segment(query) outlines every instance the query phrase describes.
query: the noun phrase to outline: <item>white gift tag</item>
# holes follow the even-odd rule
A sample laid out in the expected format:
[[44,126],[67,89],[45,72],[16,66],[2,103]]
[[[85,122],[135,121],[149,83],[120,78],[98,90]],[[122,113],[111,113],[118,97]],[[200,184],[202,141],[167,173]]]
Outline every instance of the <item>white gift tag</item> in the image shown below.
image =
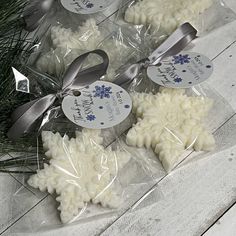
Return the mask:
[[109,82],[98,81],[88,86],[79,91],[80,95],[78,96],[67,96],[63,99],[62,104],[62,109],[67,118],[76,124],[82,127],[94,129],[100,129],[112,127],[120,123],[127,118],[131,111],[132,107],[132,100],[128,93],[124,89],[117,85]]
[[97,12],[102,11],[109,7],[114,1],[115,0],[61,0],[61,3],[64,8],[72,12],[80,14],[92,14]]
[[164,58],[161,62],[154,66],[149,66],[147,70],[147,74],[150,79],[154,82],[158,84],[166,87],[177,88],[186,88],[191,87],[204,81],[210,77],[213,71],[213,65],[210,59],[205,56],[198,53],[192,52],[182,52],[182,53],[166,58]]

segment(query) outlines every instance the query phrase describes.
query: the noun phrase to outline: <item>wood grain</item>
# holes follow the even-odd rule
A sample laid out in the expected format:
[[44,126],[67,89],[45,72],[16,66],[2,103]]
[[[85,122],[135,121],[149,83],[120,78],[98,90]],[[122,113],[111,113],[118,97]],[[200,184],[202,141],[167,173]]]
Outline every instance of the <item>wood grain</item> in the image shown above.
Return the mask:
[[[27,235],[55,235],[59,233],[63,235],[145,235],[199,235],[207,230],[236,200],[236,147],[234,146],[236,121],[233,110],[224,107],[225,103],[221,103],[215,115],[212,128],[216,131],[216,135],[219,145],[216,153],[212,153],[199,160],[193,155],[189,156],[177,169],[167,176],[165,173],[160,170],[160,174],[154,187],[150,186],[145,186],[130,203],[131,209],[127,208],[122,212],[90,222],[82,221],[78,224],[58,229],[45,229],[50,231],[35,233],[32,232]],[[195,42],[195,47],[191,50],[203,53],[213,59],[215,68],[214,74],[208,82],[220,94],[236,109],[236,95],[235,91],[236,87],[236,79],[235,75],[236,71],[234,64],[236,47],[234,43],[236,39],[236,31],[235,33],[236,21],[212,32]],[[25,189],[20,185],[17,189],[23,188],[27,193],[24,197],[28,200],[14,211],[14,215],[10,210],[8,201],[0,201],[2,209],[10,214],[3,219],[2,212],[0,220],[2,226],[0,232],[12,225],[3,235],[26,235],[21,231],[25,229],[29,230],[29,226],[36,223],[31,221],[35,219],[38,224],[49,221],[54,223],[55,227],[58,222],[55,213],[55,201],[49,196],[36,196],[30,191]],[[12,182],[17,185],[24,182],[16,176],[13,177],[6,175],[3,178],[1,174],[0,178],[7,185]],[[6,194],[4,200],[8,196],[13,196],[13,191],[6,192],[1,188],[0,195]],[[216,235],[217,230],[216,226],[206,232],[210,235]],[[234,0],[227,1],[232,8],[236,10],[236,4]],[[227,232],[222,228],[220,232]],[[212,229],[213,234],[210,234]],[[107,16],[112,14],[108,13]]]
[[236,234],[236,219],[235,221],[236,213],[236,206],[234,205],[230,210],[226,212],[222,218],[217,221],[216,222],[213,227],[212,227],[203,235],[206,236],[223,236],[221,235],[230,236],[235,236]]

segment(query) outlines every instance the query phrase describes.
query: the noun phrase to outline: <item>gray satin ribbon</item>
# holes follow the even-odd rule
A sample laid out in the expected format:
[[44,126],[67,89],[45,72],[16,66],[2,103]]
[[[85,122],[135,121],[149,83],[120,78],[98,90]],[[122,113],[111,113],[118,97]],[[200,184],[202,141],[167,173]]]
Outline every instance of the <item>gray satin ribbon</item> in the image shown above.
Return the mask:
[[48,12],[51,8],[53,4],[54,0],[34,0],[31,4],[24,12],[22,18],[24,22],[24,28],[28,31],[33,31],[39,26],[42,21],[44,17]]
[[[100,50],[95,50],[84,54],[76,58],[71,64],[65,73],[63,79],[63,84],[61,90],[54,94],[50,94],[45,96],[41,98],[36,99],[25,104],[19,107],[13,112],[12,117],[13,125],[10,129],[7,134],[10,139],[15,140],[30,132],[34,129],[35,124],[42,118],[44,114],[48,109],[52,107],[56,100],[60,100],[64,97],[70,94],[73,94],[73,91],[78,90],[100,79],[106,73],[109,62],[108,56],[104,51]],[[84,70],[82,70],[83,63],[90,54],[97,54],[103,59],[103,63],[97,65]]]
[[149,66],[158,64],[163,58],[174,55],[183,50],[191,41],[197,37],[197,30],[189,23],[184,23],[178,28],[166,39],[164,43],[159,46],[148,58],[145,58],[134,64],[125,69],[122,73],[118,75],[114,83],[120,86],[124,87],[131,83],[138,75],[141,71],[142,69],[146,69]]

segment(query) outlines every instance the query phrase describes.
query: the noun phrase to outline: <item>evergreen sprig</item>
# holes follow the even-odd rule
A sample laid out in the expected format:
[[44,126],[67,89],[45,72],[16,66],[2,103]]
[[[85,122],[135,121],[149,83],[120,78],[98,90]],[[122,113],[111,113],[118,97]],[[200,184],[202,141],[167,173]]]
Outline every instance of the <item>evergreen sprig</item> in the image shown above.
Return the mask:
[[30,34],[24,30],[24,23],[22,16],[25,8],[29,2],[29,0],[2,0],[0,6],[0,113],[0,154],[13,152],[21,150],[29,153],[24,155],[21,154],[17,157],[10,157],[6,160],[0,160],[0,172],[21,173],[34,173],[35,171],[30,169],[31,166],[41,166],[45,161],[40,153],[36,157],[36,149],[37,143],[35,139],[22,139],[16,143],[11,142],[7,137],[6,134],[11,125],[11,121],[10,117],[12,112],[19,106],[29,101],[29,95],[24,93],[18,92],[15,89],[15,82],[12,70],[12,66],[16,67],[19,71],[24,68],[23,62],[30,56],[32,46],[38,41],[34,36],[30,37]]
[[4,160],[0,160],[0,172],[9,173],[15,173],[24,174],[28,173],[32,174],[36,173],[35,167],[36,169],[41,168],[43,168],[44,163],[45,163],[49,164],[48,160],[45,158],[39,155],[38,157],[34,154],[29,154],[27,155],[20,155],[16,157],[12,157]]
[[3,152],[3,149],[12,144],[7,138],[6,135],[7,131],[11,125],[10,116],[13,110],[19,106],[29,101],[29,95],[18,92],[15,89],[15,84],[14,77],[12,71],[12,66],[16,67],[19,71],[23,66],[22,61],[24,61],[30,54],[32,46],[35,42],[35,38],[30,38],[29,33],[23,29],[24,25],[24,21],[22,19],[22,15],[25,8],[28,3],[28,0],[2,0],[0,6],[0,112],[0,153]]

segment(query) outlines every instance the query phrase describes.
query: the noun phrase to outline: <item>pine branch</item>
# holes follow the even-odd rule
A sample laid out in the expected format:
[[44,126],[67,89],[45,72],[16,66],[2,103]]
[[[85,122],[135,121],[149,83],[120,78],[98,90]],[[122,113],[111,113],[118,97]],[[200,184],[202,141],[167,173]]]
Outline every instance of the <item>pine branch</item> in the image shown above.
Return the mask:
[[24,22],[23,24],[22,15],[25,7],[28,3],[28,0],[2,0],[0,6],[0,74],[0,105],[1,109],[0,122],[0,152],[9,145],[12,143],[7,139],[6,135],[7,131],[11,125],[10,116],[13,110],[19,106],[29,101],[29,95],[25,94],[15,91],[15,83],[12,71],[12,66],[16,67],[19,71],[22,67],[22,61],[25,61],[29,56],[31,52],[31,48],[35,43],[34,39],[29,39],[29,33],[23,30]]
[[[24,23],[21,17],[25,8],[29,2],[29,0],[2,0],[0,6],[0,110],[0,153],[7,153],[20,151],[24,151],[26,155],[19,154],[19,157],[10,157],[9,159],[0,161],[0,172],[13,173],[35,173],[33,167],[38,167],[43,168],[43,164],[48,162],[47,161],[42,154],[42,142],[37,143],[36,134],[21,139],[16,142],[13,142],[8,139],[6,135],[8,130],[12,124],[10,117],[12,112],[19,106],[28,102],[30,98],[27,94],[16,91],[14,77],[12,71],[12,66],[21,71],[25,70],[24,64],[30,56],[32,47],[38,41],[23,29]],[[38,156],[34,155],[38,152]]]

